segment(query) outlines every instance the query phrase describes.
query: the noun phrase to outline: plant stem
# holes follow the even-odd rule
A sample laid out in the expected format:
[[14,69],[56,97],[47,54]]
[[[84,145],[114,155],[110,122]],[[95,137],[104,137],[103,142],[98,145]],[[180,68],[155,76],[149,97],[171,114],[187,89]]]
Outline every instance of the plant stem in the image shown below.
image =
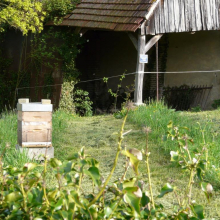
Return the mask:
[[123,133],[126,120],[128,115],[128,110],[123,121],[120,132],[118,143],[117,153],[116,154],[113,166],[111,171],[103,186],[98,194],[88,205],[88,207],[89,207],[95,203],[103,193],[105,189],[113,174],[117,164],[119,155],[121,151],[121,146],[123,138]]
[[27,208],[26,199],[27,198],[26,194],[24,190],[23,184],[23,180],[22,179],[21,186],[21,190],[23,197],[23,203],[25,212],[27,212]]
[[47,159],[45,155],[44,171],[43,174],[43,190],[44,196],[46,203],[47,208],[49,205],[49,203],[46,192],[46,179],[47,165]]
[[123,182],[125,178],[129,167],[129,164],[128,159],[126,162],[125,171],[122,177],[121,178],[120,182],[122,183]]
[[177,199],[179,205],[181,208],[181,202],[179,197],[176,191],[174,189],[174,193]]
[[82,173],[80,173],[79,180],[79,184],[77,192],[79,193],[81,187],[82,179]]
[[146,159],[147,171],[148,175],[149,187],[151,200],[153,208],[155,209],[155,205],[153,195],[151,180],[150,170],[149,161],[149,155],[150,155],[148,151],[148,132],[146,132],[146,150],[145,155],[146,153]]
[[149,161],[149,157],[150,156],[146,155],[147,156],[146,160],[147,170],[148,175],[149,187],[151,200],[153,208],[155,209],[155,206],[154,201],[152,188],[151,179],[150,170]]
[[110,215],[107,220],[110,220],[112,216],[118,207],[122,199],[122,196],[121,196],[117,204],[114,209],[113,209],[111,214]]
[[188,184],[186,191],[184,200],[183,201],[183,205],[186,205],[187,207],[187,199],[188,201],[188,205],[190,205],[191,201],[191,194],[193,181],[194,173],[194,168],[191,168],[190,171],[190,176]]
[[60,192],[61,190],[61,180],[59,171],[59,167],[57,167],[57,177],[59,189]]

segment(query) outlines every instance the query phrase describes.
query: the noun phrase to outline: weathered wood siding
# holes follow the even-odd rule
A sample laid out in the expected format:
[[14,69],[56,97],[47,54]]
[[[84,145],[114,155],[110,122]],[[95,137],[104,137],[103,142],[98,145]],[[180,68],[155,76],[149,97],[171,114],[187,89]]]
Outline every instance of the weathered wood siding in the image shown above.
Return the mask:
[[153,35],[158,34],[164,33],[185,32],[197,31],[206,30],[220,30],[219,19],[220,21],[219,10],[220,0],[161,0],[157,8],[154,13],[150,19],[146,24],[147,26],[146,30],[147,34]]

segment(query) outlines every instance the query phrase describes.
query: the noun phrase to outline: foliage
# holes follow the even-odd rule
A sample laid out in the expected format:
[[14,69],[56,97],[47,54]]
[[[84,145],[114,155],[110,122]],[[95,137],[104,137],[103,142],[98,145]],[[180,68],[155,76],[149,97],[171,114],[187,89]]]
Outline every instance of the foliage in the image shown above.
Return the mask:
[[5,26],[6,24],[17,29],[22,30],[23,34],[27,34],[29,30],[33,32],[33,33],[42,31],[43,29],[43,22],[46,14],[43,10],[41,1],[23,0],[2,0],[0,3],[0,31],[4,31],[5,30]]
[[92,116],[92,101],[90,101],[89,94],[88,92],[83,90],[78,89],[74,91],[73,96],[73,101],[76,109],[76,113],[81,116]]
[[63,111],[71,114],[75,114],[75,106],[73,102],[73,95],[74,83],[73,81],[71,82],[64,82],[62,86],[61,98],[60,100],[59,109]]
[[[149,157],[150,153],[147,145],[145,150],[140,151],[134,148],[129,150],[122,147],[123,133],[128,111],[127,111],[120,130],[118,140],[118,144],[114,161],[110,174],[104,180],[101,174],[98,161],[86,154],[85,148],[82,148],[79,153],[75,153],[68,158],[68,161],[62,162],[55,158],[48,161],[45,156],[44,164],[26,163],[22,169],[10,166],[3,167],[2,156],[0,159],[0,184],[1,190],[0,195],[0,216],[4,219],[65,219],[69,220],[76,219],[157,219],[171,219],[196,220],[205,219],[202,206],[192,203],[188,193],[192,193],[191,189],[192,179],[192,175],[190,175],[189,182],[190,183],[186,190],[186,195],[183,203],[179,203],[178,209],[167,212],[161,204],[155,202],[155,198],[151,189],[147,190],[143,188],[143,177],[138,171],[138,167],[143,159],[147,165],[149,187],[151,187],[151,183],[149,164]],[[179,133],[179,130],[170,123],[168,126],[168,136],[177,141],[181,150],[180,154],[171,153],[171,160],[176,162],[182,166],[182,160],[186,160],[185,164],[189,170],[198,170],[197,175],[204,169],[203,161],[197,152],[198,156],[197,161],[190,159],[191,155],[186,149],[182,148],[182,140],[185,143],[192,140],[189,138],[185,138],[186,134]],[[120,179],[113,183],[109,183],[114,173],[120,154],[126,157],[125,171]],[[53,173],[57,180],[57,186],[53,189],[48,188],[46,182],[46,178],[49,172]],[[156,197],[162,197],[171,192],[175,193],[176,189],[169,184],[165,184],[162,188],[160,194]],[[202,183],[202,189],[210,199],[212,188],[211,184]],[[86,178],[90,178],[93,191],[83,190],[82,185]],[[129,166],[134,170],[134,177],[127,179],[127,172]],[[148,143],[149,127],[144,129]]]
[[33,33],[41,32],[43,29],[43,25],[44,21],[51,21],[55,24],[59,24],[67,13],[71,12],[75,6],[80,0],[41,0],[43,1],[38,0],[34,1],[30,0],[2,0],[0,4],[0,31],[4,31],[6,26],[8,25],[15,28],[20,30],[24,35],[28,34],[28,31],[31,31]]
[[190,176],[187,188],[186,186],[185,198],[181,201],[179,199],[179,204],[185,209],[190,208],[192,204],[192,188],[196,178],[199,182],[202,190],[204,192],[208,200],[212,197],[212,193],[213,189],[211,184],[203,182],[204,173],[207,167],[208,159],[205,155],[207,151],[206,145],[207,144],[203,143],[203,147],[201,151],[198,149],[193,149],[192,145],[194,144],[194,140],[187,134],[188,128],[184,127],[177,128],[179,127],[174,126],[172,122],[170,122],[167,127],[168,127],[168,133],[167,137],[172,139],[172,140],[177,142],[179,151],[170,151],[171,157],[171,161],[182,168],[182,169],[190,172]]
[[58,24],[63,21],[62,20],[65,15],[72,11],[75,5],[81,1],[77,0],[61,0],[63,1],[57,0],[43,0],[43,3],[45,10],[47,13],[46,21],[52,21],[56,24]]
[[220,107],[220,99],[216,100],[214,100],[212,106],[215,110],[216,109]]
[[[108,89],[108,91],[111,96],[114,97],[114,101],[113,105],[115,113],[116,112],[117,108],[117,101],[120,94],[121,93],[119,93],[122,86],[122,82],[125,77],[125,73],[123,73],[120,78],[119,81],[119,85],[118,83],[117,88],[115,92],[111,90],[113,89],[109,88]],[[104,84],[105,82],[108,87],[108,83],[108,78],[105,77],[103,78]]]
[[[187,127],[189,128],[188,132],[189,136],[193,137],[195,143],[193,148],[197,148],[201,151],[204,143],[209,152],[207,160],[209,160],[211,164],[207,164],[209,169],[205,173],[205,179],[212,182],[210,183],[218,188],[220,187],[219,176],[219,170],[220,166],[219,164],[220,156],[219,152],[218,147],[220,143],[218,128],[217,126],[218,122],[218,111],[214,112],[203,112],[199,113],[183,112],[178,112],[173,109],[168,108],[163,101],[157,102],[151,101],[145,106],[141,106],[137,109],[129,113],[128,122],[134,123],[140,127],[146,126],[151,127],[153,131],[151,135],[154,141],[155,145],[160,146],[167,154],[171,151],[179,150],[174,143],[175,142],[169,140],[165,142],[162,142],[164,133],[166,132],[169,121],[172,120],[174,124],[177,124],[182,127]],[[200,123],[197,122],[200,121]]]
[[196,106],[191,108],[191,111],[194,112],[201,112],[202,110],[200,105],[198,105]]
[[[57,27],[44,27],[44,32],[40,32],[43,28],[43,22],[51,20],[56,21],[60,20],[65,14],[70,12],[74,8],[77,1],[65,0],[52,0],[35,1],[27,0],[23,1],[17,0],[6,0],[0,3],[0,27],[2,27],[6,30],[3,20],[1,20],[1,15],[6,12],[11,25],[17,25],[26,36],[29,30],[36,34],[23,37],[21,53],[18,70],[15,73],[10,70],[10,64],[6,65],[5,55],[2,49],[0,53],[0,64],[2,63],[5,65],[1,65],[1,72],[5,72],[1,77],[3,85],[1,88],[7,103],[2,99],[2,104],[0,107],[1,111],[5,105],[13,107],[15,107],[18,92],[17,88],[22,87],[30,87],[30,80],[34,75],[36,80],[35,85],[37,87],[41,81],[40,76],[43,70],[45,75],[44,82],[48,85],[53,85],[52,73],[58,71],[58,70],[63,71],[64,79],[68,79],[70,82],[75,80],[79,74],[74,65],[74,61],[76,56],[79,51],[80,38],[74,33],[72,29],[63,27],[62,29]],[[41,89],[35,87],[36,98],[32,97],[32,101],[39,101],[39,92],[45,96],[43,98],[52,97],[53,93],[53,87],[43,88],[43,93],[41,93]],[[30,97],[30,89],[28,88],[19,91],[19,97]],[[1,32],[1,43],[4,45],[3,41],[5,36]],[[34,24],[35,30],[32,30]],[[35,10],[34,14],[31,10]],[[10,63],[14,62],[10,59]]]
[[31,51],[30,58],[35,62],[42,65],[53,69],[59,65],[59,63],[63,62],[63,66],[62,66],[64,73],[71,71],[77,74],[75,76],[76,78],[78,75],[75,70],[74,63],[75,58],[79,51],[78,47],[83,43],[78,36],[71,29],[67,28],[63,28],[61,29],[53,27],[50,27],[41,34],[34,35],[34,39],[32,40],[31,45],[32,50]]

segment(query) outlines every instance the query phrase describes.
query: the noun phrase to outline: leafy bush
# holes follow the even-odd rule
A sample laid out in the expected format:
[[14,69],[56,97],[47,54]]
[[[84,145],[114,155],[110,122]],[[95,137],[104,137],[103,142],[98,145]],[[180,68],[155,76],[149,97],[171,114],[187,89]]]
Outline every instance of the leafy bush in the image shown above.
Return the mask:
[[62,90],[61,97],[59,105],[59,109],[64,111],[65,112],[72,114],[75,114],[75,106],[73,102],[73,96],[74,82],[72,81],[70,82],[64,82],[62,86]]
[[79,90],[74,91],[73,96],[73,98],[76,110],[76,113],[80,115],[81,116],[92,116],[92,106],[93,102],[91,100],[90,102],[89,93],[86,91],[82,90],[78,89]]
[[55,24],[59,24],[63,19],[63,18],[65,15],[73,10],[76,4],[80,2],[79,0],[61,0],[63,1],[57,0],[43,0],[43,7],[44,9],[47,13],[46,19],[47,21],[51,21],[52,20]]
[[194,112],[201,112],[202,110],[200,105],[198,105],[196,106],[191,108],[191,111]]
[[216,100],[214,100],[212,106],[215,110],[216,109],[220,107],[220,99]]
[[[141,151],[134,149],[127,150],[126,148],[122,148],[123,133],[126,120],[128,115],[128,110],[123,121],[119,136],[115,159],[110,173],[106,179],[101,176],[98,161],[86,154],[83,147],[79,153],[72,154],[65,163],[53,158],[49,162],[45,156],[45,164],[27,163],[20,169],[11,166],[3,167],[2,156],[0,159],[0,217],[3,219],[33,219],[37,220],[56,219],[70,220],[75,219],[159,219],[171,219],[196,220],[205,219],[203,212],[203,207],[197,204],[192,201],[192,189],[196,176],[201,183],[201,187],[208,199],[210,199],[212,192],[212,185],[202,182],[202,175],[206,167],[206,162],[203,158],[203,154],[206,150],[205,148],[200,152],[190,152],[190,146],[192,139],[185,133],[186,129],[179,129],[170,122],[168,126],[167,138],[170,138],[178,144],[179,151],[171,152],[171,160],[190,173],[189,182],[185,188],[183,197],[176,196],[178,204],[177,208],[168,212],[162,205],[153,201],[157,198],[160,198],[171,192],[177,194],[177,190],[169,184],[165,184],[162,188],[160,193],[156,198],[152,192],[149,159],[150,154],[148,146],[148,138],[150,131],[150,127],[146,127],[142,130],[146,133],[146,149]],[[125,171],[120,179],[112,183],[108,183],[113,175],[120,155],[124,155],[126,158]],[[147,190],[143,187],[145,179],[138,171],[138,167],[142,160],[146,163],[149,187]],[[46,177],[49,173],[49,166],[57,180],[57,186],[53,189],[49,189],[46,184]],[[85,191],[82,186],[85,178],[91,178],[91,183]],[[133,178],[127,179],[126,175],[129,167],[133,168],[134,174]]]

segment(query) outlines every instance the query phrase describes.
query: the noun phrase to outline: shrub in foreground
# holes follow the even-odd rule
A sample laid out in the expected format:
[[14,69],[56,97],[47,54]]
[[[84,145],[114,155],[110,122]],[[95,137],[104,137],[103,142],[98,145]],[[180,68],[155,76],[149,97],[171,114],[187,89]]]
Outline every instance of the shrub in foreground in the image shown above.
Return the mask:
[[[32,220],[57,219],[69,220],[76,219],[162,219],[173,219],[194,220],[205,219],[202,206],[194,203],[192,200],[192,187],[196,178],[200,181],[202,189],[209,200],[211,196],[212,186],[202,181],[202,174],[206,167],[206,161],[202,159],[205,148],[200,152],[190,152],[190,145],[192,140],[185,132],[185,128],[180,129],[169,123],[167,137],[177,142],[180,151],[171,152],[171,161],[177,164],[183,169],[189,171],[189,179],[188,184],[184,190],[184,196],[177,196],[177,190],[168,183],[163,186],[159,195],[155,197],[153,194],[151,184],[151,175],[149,161],[150,153],[148,147],[148,136],[151,128],[146,127],[143,129],[146,134],[146,148],[141,151],[134,149],[127,150],[126,148],[122,148],[123,132],[127,116],[128,109],[120,131],[118,145],[113,166],[109,176],[104,180],[100,174],[99,165],[98,161],[86,154],[83,147],[80,152],[69,157],[67,161],[63,163],[55,158],[48,161],[46,157],[44,164],[28,163],[24,165],[23,169],[18,169],[14,167],[3,167],[2,157],[0,161],[0,215],[1,219],[34,219]],[[168,212],[163,208],[163,205],[156,202],[156,198],[160,198],[171,192],[175,193],[178,205],[175,209]],[[127,158],[125,166],[125,170],[120,179],[113,183],[109,183],[121,154]],[[57,187],[53,189],[49,189],[46,184],[46,180],[48,165],[52,168],[54,174],[57,180]],[[148,189],[144,189],[143,184],[145,180],[138,170],[139,163],[143,160],[146,164],[146,168],[148,185]],[[83,184],[86,177],[91,178],[90,190],[83,190]],[[131,166],[135,174],[133,178],[127,179],[127,170]],[[42,172],[38,171],[42,168]]]

